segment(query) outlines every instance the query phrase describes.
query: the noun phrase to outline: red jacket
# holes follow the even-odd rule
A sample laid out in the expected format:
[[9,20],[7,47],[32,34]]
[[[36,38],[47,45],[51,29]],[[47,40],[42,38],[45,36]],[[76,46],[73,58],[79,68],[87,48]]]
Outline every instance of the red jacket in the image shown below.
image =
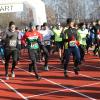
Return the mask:
[[22,44],[25,45],[26,45],[26,39],[29,37],[34,36],[38,36],[38,38],[41,42],[43,38],[43,37],[40,33],[35,30],[33,31],[29,31],[25,33],[22,39]]

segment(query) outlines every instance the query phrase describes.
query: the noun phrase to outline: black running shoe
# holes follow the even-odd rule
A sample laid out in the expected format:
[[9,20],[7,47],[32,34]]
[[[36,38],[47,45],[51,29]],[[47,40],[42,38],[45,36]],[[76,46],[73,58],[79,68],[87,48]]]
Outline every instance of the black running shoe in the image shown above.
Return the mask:
[[78,75],[79,74],[77,68],[74,68],[75,75]]
[[81,68],[77,67],[77,71],[80,71],[80,69]]
[[38,75],[35,76],[37,80],[40,80],[42,78]]
[[66,72],[64,72],[64,77],[67,78],[68,78],[68,76]]

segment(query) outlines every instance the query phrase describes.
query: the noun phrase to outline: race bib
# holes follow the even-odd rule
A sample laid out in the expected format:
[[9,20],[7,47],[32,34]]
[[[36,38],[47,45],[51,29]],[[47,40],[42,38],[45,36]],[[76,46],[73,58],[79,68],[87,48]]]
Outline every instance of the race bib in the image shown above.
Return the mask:
[[9,45],[13,47],[16,47],[17,43],[16,40],[10,40],[10,44]]
[[70,41],[69,44],[70,47],[72,47],[76,46],[76,42],[74,41]]
[[49,45],[50,43],[50,41],[46,40],[48,41],[44,41],[44,45]]
[[30,47],[32,48],[30,49],[38,49],[39,47],[38,43],[34,42],[32,42]]

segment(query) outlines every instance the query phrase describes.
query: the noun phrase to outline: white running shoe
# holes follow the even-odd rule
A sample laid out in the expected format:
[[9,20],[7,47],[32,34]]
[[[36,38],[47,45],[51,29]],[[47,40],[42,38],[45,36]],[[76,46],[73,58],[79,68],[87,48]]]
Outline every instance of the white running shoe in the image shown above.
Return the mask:
[[2,63],[5,64],[5,62],[6,61],[2,60]]
[[6,76],[6,80],[9,80],[9,76],[7,74]]
[[14,78],[15,78],[15,74],[16,73],[12,72],[11,77]]
[[48,66],[44,66],[44,70],[46,71],[50,71],[49,70]]

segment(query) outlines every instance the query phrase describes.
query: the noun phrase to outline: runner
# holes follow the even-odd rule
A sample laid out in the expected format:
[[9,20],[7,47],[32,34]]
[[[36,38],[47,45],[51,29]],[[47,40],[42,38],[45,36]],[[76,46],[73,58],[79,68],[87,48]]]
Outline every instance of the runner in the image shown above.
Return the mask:
[[35,75],[35,76],[37,79],[38,80],[42,79],[41,78],[38,74],[37,65],[36,67],[36,62],[37,58],[36,60],[38,54],[39,44],[42,39],[42,37],[40,33],[36,31],[35,27],[34,22],[31,22],[29,25],[30,30],[24,34],[24,35],[22,39],[22,43],[26,46],[28,47],[28,51],[31,62],[31,64],[29,64],[29,69],[30,73],[32,71],[34,71]]
[[18,52],[19,50],[18,55],[18,62],[20,60],[21,56],[22,51],[21,53],[22,45],[21,40],[24,34],[20,31],[18,27],[15,28],[18,34]]
[[62,29],[61,25],[57,24],[57,26],[53,28],[53,31],[55,39],[53,40],[55,40],[55,44],[57,47],[57,48],[59,55],[60,60],[62,61],[62,56],[63,46],[63,42],[62,33]]
[[100,29],[98,29],[97,35],[97,39],[98,51],[99,59],[100,57]]
[[44,70],[48,71],[49,70],[48,66],[48,62],[49,56],[51,49],[51,37],[53,36],[53,32],[49,29],[47,23],[44,23],[43,26],[43,30],[40,31],[41,35],[42,33],[43,39],[42,43],[43,45],[41,49],[43,50],[43,55],[45,59]]
[[64,38],[65,45],[64,56],[63,67],[64,65],[64,75],[66,79],[68,76],[67,74],[68,70],[68,65],[71,54],[72,53],[74,60],[74,71],[76,75],[78,75],[79,67],[78,66],[80,63],[80,54],[78,46],[77,37],[77,31],[74,27],[74,21],[70,18],[68,18],[67,21],[68,27],[69,25],[68,29],[65,30],[64,35],[65,35]]
[[94,55],[96,55],[96,53],[97,53],[99,48],[98,41],[98,32],[100,29],[100,20],[98,20],[97,23],[96,27],[95,25],[96,30],[95,35],[95,47],[93,51]]
[[3,37],[4,46],[5,56],[5,74],[7,81],[9,79],[8,68],[11,55],[12,57],[12,66],[11,73],[11,77],[14,78],[15,76],[14,70],[17,63],[18,53],[18,48],[17,50],[18,44],[18,34],[15,29],[15,24],[12,20],[9,24],[9,29]]
[[88,30],[86,29],[86,25],[84,23],[80,23],[80,27],[77,33],[78,40],[80,44],[79,49],[80,49],[81,61],[82,61],[86,60],[84,59],[86,47],[87,43],[86,45],[86,40],[89,34]]

